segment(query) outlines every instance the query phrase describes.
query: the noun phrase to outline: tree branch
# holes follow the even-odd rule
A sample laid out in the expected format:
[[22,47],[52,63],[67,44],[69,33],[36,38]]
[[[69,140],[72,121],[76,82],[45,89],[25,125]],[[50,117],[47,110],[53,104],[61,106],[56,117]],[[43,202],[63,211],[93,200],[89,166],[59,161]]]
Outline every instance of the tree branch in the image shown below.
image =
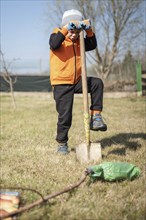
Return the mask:
[[51,199],[60,195],[68,192],[80,186],[85,180],[88,174],[86,171],[82,174],[82,175],[79,181],[76,183],[72,185],[67,187],[64,189],[55,193],[49,194],[51,195],[46,195],[46,196],[30,204],[20,208],[17,210],[7,214],[3,215],[1,219],[4,219],[9,217],[14,216],[17,214],[19,214],[30,209],[47,201],[50,199]]

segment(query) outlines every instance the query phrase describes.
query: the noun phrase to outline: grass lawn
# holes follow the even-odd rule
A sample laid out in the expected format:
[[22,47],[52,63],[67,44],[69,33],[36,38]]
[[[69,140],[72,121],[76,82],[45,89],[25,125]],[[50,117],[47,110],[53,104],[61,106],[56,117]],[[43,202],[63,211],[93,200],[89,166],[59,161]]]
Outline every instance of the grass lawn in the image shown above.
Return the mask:
[[[141,170],[141,176],[133,181],[112,182],[97,181],[91,184],[88,177],[80,187],[73,191],[59,196],[40,206],[38,206],[18,216],[17,219],[22,220],[92,220],[142,220],[146,219],[146,179],[145,172],[146,150],[146,106],[144,97],[128,97],[126,98],[105,98],[103,116],[108,126],[108,132],[95,132],[91,131],[91,141],[95,142],[100,140],[102,147],[102,154],[103,158],[101,162],[108,161],[120,161],[127,162],[137,165]],[[68,186],[78,181],[85,169],[89,166],[95,164],[80,164],[76,159],[75,153],[72,151],[69,155],[65,156],[58,155],[56,152],[57,147],[55,139],[56,135],[56,131],[57,115],[53,98],[46,94],[41,93],[24,94],[18,93],[15,95],[17,107],[14,111],[12,107],[11,99],[8,94],[1,94],[1,160],[1,188],[8,187],[21,187],[34,189],[40,192],[44,196],[63,189]],[[75,97],[73,113],[73,123],[69,133],[69,147],[74,148],[85,140],[85,136],[83,118],[83,106],[81,97]],[[33,192],[19,190],[21,195],[21,207],[41,198]]]

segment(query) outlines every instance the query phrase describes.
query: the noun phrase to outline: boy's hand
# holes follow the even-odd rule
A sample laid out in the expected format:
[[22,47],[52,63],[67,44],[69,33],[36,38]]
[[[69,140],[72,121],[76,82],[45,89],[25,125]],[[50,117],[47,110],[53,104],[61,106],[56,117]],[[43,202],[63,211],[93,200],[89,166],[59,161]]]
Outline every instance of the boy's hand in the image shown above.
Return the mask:
[[77,30],[81,29],[80,24],[80,22],[76,20],[73,20],[69,22],[65,27],[66,27],[68,31],[71,30]]
[[80,21],[80,25],[79,25],[81,29],[86,30],[91,29],[91,22],[88,18],[87,20]]
[[80,29],[84,30],[88,30],[91,29],[91,22],[88,18],[87,20],[80,21],[74,20],[71,21],[66,25],[65,26],[68,31],[73,30],[82,30]]

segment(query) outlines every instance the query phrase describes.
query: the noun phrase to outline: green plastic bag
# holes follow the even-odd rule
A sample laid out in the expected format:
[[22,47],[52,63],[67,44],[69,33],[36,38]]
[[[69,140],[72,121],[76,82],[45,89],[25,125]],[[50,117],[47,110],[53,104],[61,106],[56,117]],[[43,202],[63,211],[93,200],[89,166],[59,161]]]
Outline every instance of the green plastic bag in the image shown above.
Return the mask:
[[89,177],[90,175],[91,180],[96,181],[94,180],[101,179],[107,181],[114,181],[125,180],[127,179],[132,180],[140,175],[140,173],[141,173],[139,168],[132,164],[127,163],[123,162],[104,162],[102,163],[88,168],[87,170],[89,173]]

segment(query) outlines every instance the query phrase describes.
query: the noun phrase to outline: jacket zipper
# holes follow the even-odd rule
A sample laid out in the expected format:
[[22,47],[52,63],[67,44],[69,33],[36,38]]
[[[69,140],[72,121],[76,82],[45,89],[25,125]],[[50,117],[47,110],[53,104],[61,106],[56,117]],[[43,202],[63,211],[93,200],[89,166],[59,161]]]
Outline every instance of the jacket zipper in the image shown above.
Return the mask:
[[75,57],[75,70],[74,79],[74,83],[75,85],[76,75],[76,54],[74,45],[74,41],[73,44],[73,49]]

